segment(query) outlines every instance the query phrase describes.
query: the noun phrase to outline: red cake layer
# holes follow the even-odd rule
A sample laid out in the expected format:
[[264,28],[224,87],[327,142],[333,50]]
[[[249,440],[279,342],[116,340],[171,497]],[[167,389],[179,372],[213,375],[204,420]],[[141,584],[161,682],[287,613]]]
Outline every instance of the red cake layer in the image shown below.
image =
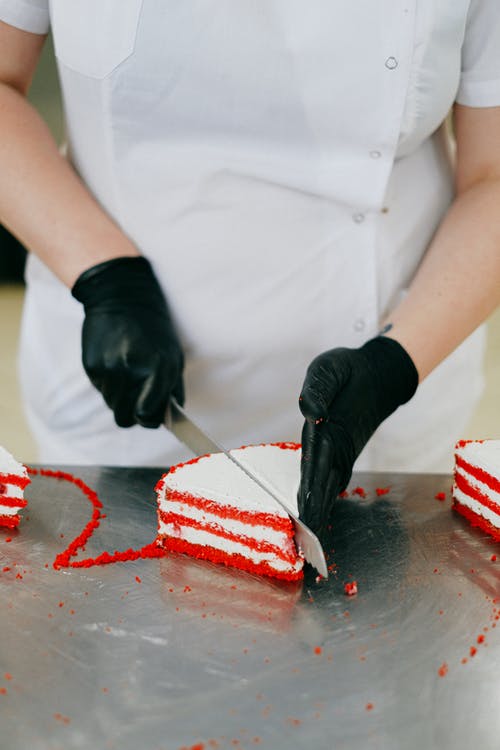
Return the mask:
[[455,472],[455,485],[465,494],[480,503],[494,512],[500,515],[500,506],[478,488],[470,484],[470,482],[459,472]]
[[[273,529],[284,533],[293,538],[293,529],[288,518],[278,516],[269,513],[245,511],[239,509],[235,506],[224,505],[212,500],[185,493],[167,488],[166,497],[167,501],[177,502],[182,503],[221,517],[220,518],[234,520],[251,526],[263,525]],[[164,474],[155,487],[156,492],[162,491],[167,474]],[[188,463],[192,463],[200,459],[196,459]]]
[[483,469],[468,462],[463,457],[456,453],[455,458],[456,466],[462,469],[483,483],[496,492],[500,493],[500,480]]
[[246,545],[249,549],[264,553],[269,553],[274,554],[289,563],[294,564],[297,558],[297,554],[293,538],[293,531],[289,535],[287,549],[280,548],[269,542],[249,537],[243,534],[235,534],[214,523],[204,523],[197,520],[176,513],[159,510],[159,516],[162,521],[167,524],[172,524],[180,530],[183,526],[187,526],[197,529],[202,530],[219,537]]
[[15,485],[23,489],[28,485],[31,481],[29,477],[22,477],[18,475],[14,474],[10,474],[0,473],[0,484],[10,484]]
[[164,547],[170,551],[185,553],[197,558],[234,567],[261,575],[265,575],[284,580],[293,581],[302,579],[303,575],[303,571],[278,571],[273,568],[265,561],[257,564],[237,553],[229,554],[209,546],[194,544],[181,539],[177,539],[169,536],[159,535],[159,542]]
[[0,515],[0,526],[8,528],[15,528],[19,525],[20,517],[17,513],[16,515]]
[[[455,499],[453,503],[453,509],[464,517],[470,522],[472,526],[477,527],[489,534],[497,541],[500,541],[500,528],[495,526],[489,521]],[[500,524],[500,517],[499,522]]]
[[17,507],[22,508],[27,506],[27,501],[21,498],[17,498],[0,495],[0,512],[2,507]]

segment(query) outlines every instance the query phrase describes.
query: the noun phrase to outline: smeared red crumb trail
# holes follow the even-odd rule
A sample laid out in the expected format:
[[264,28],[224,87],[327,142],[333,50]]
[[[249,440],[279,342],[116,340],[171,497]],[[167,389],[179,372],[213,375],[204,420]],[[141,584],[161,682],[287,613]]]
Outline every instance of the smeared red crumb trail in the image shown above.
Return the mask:
[[447,675],[448,671],[448,665],[445,663],[444,663],[439,667],[438,671],[438,675],[441,677],[443,677]]
[[344,591],[347,596],[353,596],[357,594],[358,592],[357,581],[353,581],[351,582],[346,582],[344,585]]
[[322,648],[320,646],[316,646],[314,649],[314,653],[317,655],[320,655],[322,652]]
[[[71,560],[75,557],[79,550],[84,549],[95,530],[99,527],[101,519],[106,517],[101,511],[103,506],[96,492],[80,479],[67,472],[44,469],[37,469],[28,467],[28,473],[32,475],[38,475],[52,478],[73,484],[87,497],[93,508],[91,518],[79,535],[72,540],[65,550],[57,555],[52,566],[57,570],[64,567],[85,568],[118,562],[127,562],[139,559],[158,558],[167,556],[167,551],[158,547],[155,540],[137,550],[131,549],[110,553],[106,551],[94,558],[88,558],[81,560]],[[6,542],[11,541],[9,537]]]
[[446,493],[444,492],[439,492],[435,495],[435,499],[439,501],[445,501],[446,499]]
[[376,491],[377,496],[382,496],[388,494],[390,491],[390,487],[382,488],[378,487],[377,486]]
[[70,717],[65,716],[60,713],[54,713],[53,716],[56,720],[66,725],[68,725],[71,721]]
[[374,706],[374,704],[370,702],[366,704],[365,708],[368,712],[369,711],[373,710]]

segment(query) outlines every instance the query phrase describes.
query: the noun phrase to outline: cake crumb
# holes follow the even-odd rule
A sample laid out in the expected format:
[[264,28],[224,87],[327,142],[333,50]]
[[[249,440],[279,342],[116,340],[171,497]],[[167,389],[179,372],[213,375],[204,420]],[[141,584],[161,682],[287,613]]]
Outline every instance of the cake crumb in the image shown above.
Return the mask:
[[352,490],[352,495],[357,495],[363,498],[366,498],[367,494],[364,488],[360,486],[356,487]]
[[439,492],[435,495],[435,499],[442,502],[446,500],[446,493],[444,492]]
[[344,591],[347,596],[353,596],[357,594],[358,592],[357,581],[352,581],[350,582],[346,582],[344,585]]
[[314,649],[314,653],[317,655],[320,655],[322,652],[322,648],[320,646],[316,646]]
[[448,671],[448,666],[446,662],[445,662],[439,667],[438,671],[438,675],[441,677],[443,677],[447,675]]

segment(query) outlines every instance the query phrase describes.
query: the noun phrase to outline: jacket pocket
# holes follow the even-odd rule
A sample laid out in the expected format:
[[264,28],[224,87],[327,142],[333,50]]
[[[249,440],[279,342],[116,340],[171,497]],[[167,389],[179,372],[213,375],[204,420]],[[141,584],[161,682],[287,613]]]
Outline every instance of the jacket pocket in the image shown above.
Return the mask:
[[51,25],[56,57],[65,66],[81,74],[92,78],[101,79],[109,75],[126,59],[133,54],[142,5],[142,0],[50,0]]

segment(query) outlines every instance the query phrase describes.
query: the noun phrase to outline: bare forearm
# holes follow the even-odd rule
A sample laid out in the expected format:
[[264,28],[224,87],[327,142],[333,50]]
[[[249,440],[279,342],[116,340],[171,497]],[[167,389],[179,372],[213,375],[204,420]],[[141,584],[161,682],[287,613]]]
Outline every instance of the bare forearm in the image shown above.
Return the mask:
[[385,322],[393,325],[387,334],[401,342],[412,358],[422,380],[482,322],[489,316],[500,303],[500,178],[478,182],[457,197],[440,227],[412,283],[408,294],[399,306],[390,314]]
[[82,271],[98,262],[123,255],[138,255],[137,249],[103,210],[91,195],[67,162],[60,154],[47,126],[21,94],[9,86],[0,82],[0,219],[21,241],[30,250],[38,255],[66,285],[71,286]]

